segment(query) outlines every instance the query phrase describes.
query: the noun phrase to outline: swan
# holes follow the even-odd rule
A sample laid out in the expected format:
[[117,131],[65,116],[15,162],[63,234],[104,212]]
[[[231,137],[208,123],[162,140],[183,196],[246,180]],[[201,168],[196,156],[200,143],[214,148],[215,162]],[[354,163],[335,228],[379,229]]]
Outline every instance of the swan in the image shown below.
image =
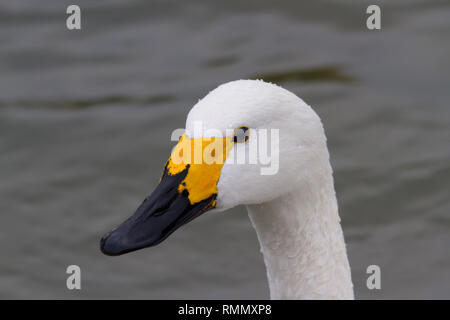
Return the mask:
[[[343,233],[340,223],[331,167],[324,129],[319,116],[302,99],[282,87],[259,80],[237,80],[220,85],[193,106],[187,117],[185,130],[164,168],[163,176],[153,193],[142,203],[131,217],[103,237],[100,242],[101,251],[107,255],[118,255],[159,244],[179,227],[206,212],[223,211],[238,205],[245,205],[258,238],[266,267],[271,299],[354,299],[353,286]],[[278,157],[269,173],[267,161],[260,161],[261,153],[256,153],[256,161],[243,163],[236,160],[239,154],[250,157],[256,139],[259,147],[267,142]],[[195,157],[202,153],[211,156],[213,161]],[[264,138],[263,131],[268,138],[270,132],[275,132],[270,143]]]

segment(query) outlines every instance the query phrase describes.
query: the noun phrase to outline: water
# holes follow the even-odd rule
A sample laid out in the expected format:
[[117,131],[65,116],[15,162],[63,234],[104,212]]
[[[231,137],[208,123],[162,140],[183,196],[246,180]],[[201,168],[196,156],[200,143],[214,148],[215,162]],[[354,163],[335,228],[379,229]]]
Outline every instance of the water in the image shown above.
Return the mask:
[[[447,1],[382,1],[382,31],[367,31],[365,24],[367,2],[321,0],[313,4],[299,1],[229,1],[225,3],[158,1],[77,1],[82,9],[82,32],[69,32],[65,27],[67,1],[13,1],[0,3],[0,298],[268,298],[268,286],[258,243],[244,208],[237,208],[221,214],[206,215],[183,227],[159,246],[113,259],[100,254],[98,242],[103,233],[127,217],[156,185],[172,146],[168,138],[173,129],[183,127],[187,112],[196,101],[219,84],[236,79],[258,77],[277,82],[297,94],[314,107],[323,120],[327,132],[339,204],[357,298],[450,298],[450,257],[448,249],[450,237],[450,130],[450,41],[450,7]],[[76,264],[82,268],[82,291],[66,290],[66,266]],[[366,269],[369,264],[378,264],[382,271],[382,290],[369,291],[366,287]]]

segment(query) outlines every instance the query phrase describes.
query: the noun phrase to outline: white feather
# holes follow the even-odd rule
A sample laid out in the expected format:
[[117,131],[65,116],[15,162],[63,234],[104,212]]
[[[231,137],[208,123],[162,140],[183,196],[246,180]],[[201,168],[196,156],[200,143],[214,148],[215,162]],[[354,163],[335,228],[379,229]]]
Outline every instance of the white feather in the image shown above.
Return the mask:
[[[250,139],[253,138],[252,133],[260,129],[279,129],[279,171],[274,175],[261,175],[261,164],[231,164],[230,156],[223,167],[218,185],[217,210],[223,210],[239,205],[246,205],[252,222],[257,232],[266,266],[272,299],[353,299],[353,288],[347,255],[339,217],[326,139],[320,118],[305,102],[292,93],[278,86],[257,80],[238,80],[221,85],[196,104],[189,113],[186,124],[186,134],[192,138],[215,136],[210,129],[217,129],[223,136],[228,131],[243,125],[251,128]],[[195,132],[194,128],[197,121],[202,121],[202,127],[200,131]]]

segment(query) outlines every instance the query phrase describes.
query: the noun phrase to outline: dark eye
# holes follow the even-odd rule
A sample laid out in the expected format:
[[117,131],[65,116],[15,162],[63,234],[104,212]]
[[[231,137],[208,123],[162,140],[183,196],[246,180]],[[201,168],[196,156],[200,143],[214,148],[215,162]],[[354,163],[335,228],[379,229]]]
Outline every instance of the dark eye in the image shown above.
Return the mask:
[[242,126],[237,128],[236,128],[234,132],[233,141],[235,143],[244,143],[248,141],[249,139],[250,132],[248,127],[244,126]]

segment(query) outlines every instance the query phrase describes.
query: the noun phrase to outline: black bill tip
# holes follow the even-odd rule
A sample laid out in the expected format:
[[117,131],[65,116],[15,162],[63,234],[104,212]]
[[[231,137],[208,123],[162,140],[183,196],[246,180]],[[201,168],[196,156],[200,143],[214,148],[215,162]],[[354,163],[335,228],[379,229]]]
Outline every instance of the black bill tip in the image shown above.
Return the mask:
[[116,240],[118,239],[114,239],[114,235],[113,231],[111,231],[103,236],[101,239],[100,244],[100,248],[102,253],[109,256],[115,256],[120,255],[124,253],[122,247],[123,246],[118,245],[119,241]]
[[169,175],[166,168],[161,181],[152,194],[140,205],[132,216],[116,228],[103,236],[100,242],[100,249],[105,255],[114,256],[120,255],[140,249],[157,245],[164,240],[177,229],[200,215],[204,212],[211,209],[215,206],[216,193],[203,200],[192,204],[189,199],[189,194],[187,190],[180,193],[177,189],[187,175],[188,166],[185,170],[175,175]]

